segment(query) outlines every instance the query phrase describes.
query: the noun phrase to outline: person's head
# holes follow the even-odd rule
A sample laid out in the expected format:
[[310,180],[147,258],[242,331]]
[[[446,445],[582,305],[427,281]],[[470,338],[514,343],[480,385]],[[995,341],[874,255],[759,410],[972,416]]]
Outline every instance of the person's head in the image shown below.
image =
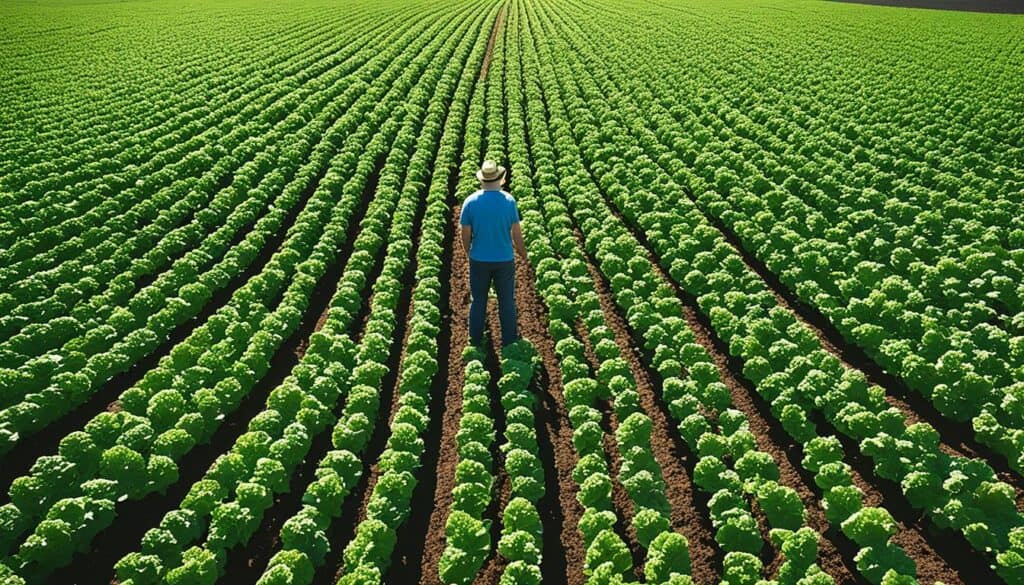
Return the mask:
[[505,184],[506,172],[506,168],[491,160],[484,160],[476,175],[481,184],[482,189],[499,189]]

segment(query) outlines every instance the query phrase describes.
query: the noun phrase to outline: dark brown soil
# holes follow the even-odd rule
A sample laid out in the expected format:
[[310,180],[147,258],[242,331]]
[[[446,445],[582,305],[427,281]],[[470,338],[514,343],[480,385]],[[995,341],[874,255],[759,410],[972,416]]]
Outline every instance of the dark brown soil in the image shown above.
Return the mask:
[[541,568],[544,583],[565,583],[569,585],[583,585],[585,549],[577,527],[583,511],[576,498],[578,487],[572,478],[572,471],[577,461],[577,455],[572,440],[572,429],[564,403],[562,375],[554,349],[554,342],[548,331],[547,309],[535,289],[535,277],[532,267],[519,260],[516,264],[516,300],[520,335],[530,340],[536,349],[541,362],[538,378],[538,407],[536,412],[541,459],[545,470],[546,495],[537,503],[544,531]]
[[[323,311],[317,320],[314,328],[314,332],[319,332],[322,328],[328,318],[330,306]],[[309,340],[305,338],[294,351],[296,356],[300,361],[305,355],[309,345]]]
[[[637,579],[641,579],[646,555],[638,540],[636,531],[633,523],[636,513],[635,505],[620,480],[622,461],[616,437],[619,421],[610,401],[602,401],[596,406],[602,415],[603,445],[606,459],[609,463],[610,476],[612,481],[612,497],[617,519],[615,530],[629,548],[632,556],[634,573]],[[592,371],[596,372],[601,364],[594,351],[585,326],[581,321],[576,322],[576,335],[584,345],[586,357]]]
[[642,406],[652,421],[652,451],[661,468],[667,488],[666,494],[671,505],[672,529],[685,535],[689,543],[692,567],[691,574],[695,583],[716,583],[720,577],[722,557],[715,541],[710,519],[705,513],[708,498],[695,490],[691,477],[692,468],[696,463],[696,458],[679,438],[659,401],[653,376],[640,360],[640,353],[628,330],[628,326],[617,311],[609,289],[592,262],[588,258],[588,266],[604,312],[606,325],[613,330],[622,356],[630,365]]
[[496,41],[499,30],[501,30],[504,23],[507,9],[507,5],[503,5],[496,19],[489,39],[484,57],[481,66],[479,79],[486,79],[493,53],[493,49]]
[[[446,252],[440,273],[441,291],[440,303],[441,317],[441,327],[438,339],[438,372],[431,383],[429,408],[430,418],[424,437],[423,466],[417,474],[418,480],[412,499],[412,509],[409,517],[399,532],[389,570],[384,579],[386,583],[417,583],[420,579],[424,548],[434,508],[431,504],[438,481],[437,469],[442,440],[445,403],[448,393],[448,375],[451,364],[461,365],[460,355],[450,355],[453,347],[461,348],[462,341],[453,344],[453,317],[455,308],[463,303],[456,303],[451,289],[454,275],[450,252]],[[454,225],[450,224],[445,231],[443,250],[450,251],[455,240]],[[449,192],[454,192],[458,173],[453,171],[449,175]],[[460,340],[465,339],[465,318],[457,321],[462,327]]]
[[[730,356],[723,341],[717,337],[706,318],[699,310],[694,299],[663,271],[649,243],[612,207],[614,212],[643,246],[658,276],[673,288],[685,306],[685,315],[699,342],[707,349],[718,366],[724,382],[730,389],[734,406],[748,417],[751,431],[757,439],[759,448],[773,455],[780,468],[782,483],[797,490],[810,514],[807,524],[823,533],[819,554],[819,564],[840,582],[846,582],[842,575],[847,574],[851,582],[862,582],[851,559],[857,548],[834,527],[829,527],[820,506],[821,492],[800,466],[803,450],[772,423],[770,410],[743,375],[739,360]],[[901,522],[895,540],[916,563],[919,578],[926,582],[941,581],[951,585],[965,583],[961,573],[954,569],[926,538],[919,524],[908,521],[911,516],[906,505],[898,499],[899,493],[884,495],[876,485],[866,480],[860,469],[865,465],[853,465],[854,483],[865,492],[865,505],[883,505]],[[856,447],[844,444],[849,458],[860,460]]]
[[[424,585],[442,585],[438,576],[438,562],[445,546],[445,525],[452,501],[452,493],[455,483],[455,468],[458,461],[455,436],[458,430],[462,411],[462,389],[464,380],[463,349],[468,344],[468,260],[457,238],[453,237],[449,243],[451,247],[451,262],[449,306],[450,319],[448,325],[451,331],[449,347],[447,379],[439,451],[435,474],[437,481],[433,497],[432,510],[423,547],[420,578],[420,583]],[[452,230],[455,235],[459,233],[458,218],[462,206],[457,203],[452,210]]]
[[488,329],[493,342],[487,355],[486,366],[490,373],[489,389],[492,415],[495,422],[496,437],[491,449],[495,480],[491,503],[485,512],[484,518],[491,520],[491,550],[474,583],[478,585],[497,585],[508,561],[496,551],[501,534],[503,512],[511,497],[511,487],[504,461],[504,455],[499,446],[505,443],[506,417],[500,401],[500,392],[496,383],[501,378],[500,359],[496,349],[501,339],[499,320],[495,302],[489,299],[487,310]]
[[944,10],[994,13],[1015,14],[1024,13],[1024,4],[1017,0],[830,0],[838,2],[864,4],[868,5],[910,8],[922,8]]
[[[407,305],[404,313],[400,311],[402,303],[397,308],[396,315],[401,313],[402,319],[398,324],[395,333],[404,330],[399,348],[400,352],[397,358],[392,357],[388,365],[391,370],[389,374],[394,376],[393,383],[382,387],[389,388],[390,402],[390,408],[385,420],[378,421],[377,433],[383,431],[385,437],[390,434],[390,425],[401,404],[399,398],[399,387],[402,371],[400,366],[404,363],[408,341],[412,328],[407,326],[412,320],[414,307],[411,301],[411,290],[403,293],[403,299]],[[357,518],[359,523],[366,519],[366,508],[379,475],[378,463],[376,459],[371,465],[369,471],[368,487],[361,504]],[[412,276],[415,272],[415,261],[408,268],[403,282],[409,283],[410,288],[414,286]],[[416,227],[412,233],[418,234],[420,230]],[[386,403],[388,399],[383,399],[382,404]],[[392,381],[386,376],[385,381]]]

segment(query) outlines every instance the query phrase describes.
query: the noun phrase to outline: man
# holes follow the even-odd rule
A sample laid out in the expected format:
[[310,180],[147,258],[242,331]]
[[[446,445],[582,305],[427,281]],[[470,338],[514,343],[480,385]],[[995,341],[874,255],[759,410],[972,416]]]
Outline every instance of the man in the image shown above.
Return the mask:
[[515,284],[514,249],[524,261],[528,261],[520,224],[520,217],[516,203],[510,194],[502,190],[505,180],[506,169],[492,160],[485,160],[476,175],[481,184],[481,189],[466,198],[462,206],[460,218],[462,246],[469,257],[469,271],[471,302],[469,314],[469,335],[471,344],[479,347],[482,343],[488,294],[492,282],[496,289],[503,348],[518,339],[514,294]]

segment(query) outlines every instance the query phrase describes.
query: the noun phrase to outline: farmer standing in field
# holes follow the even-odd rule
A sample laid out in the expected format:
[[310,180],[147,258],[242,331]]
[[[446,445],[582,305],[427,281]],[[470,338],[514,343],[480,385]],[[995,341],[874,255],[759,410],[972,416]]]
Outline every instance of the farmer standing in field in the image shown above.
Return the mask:
[[496,289],[503,348],[518,339],[516,307],[514,298],[515,284],[514,249],[525,262],[528,258],[522,235],[519,212],[514,198],[502,189],[505,182],[506,169],[492,160],[485,160],[476,175],[482,188],[466,198],[462,206],[460,218],[462,245],[469,258],[469,274],[471,298],[468,327],[471,345],[478,346],[482,345],[488,294],[492,281]]

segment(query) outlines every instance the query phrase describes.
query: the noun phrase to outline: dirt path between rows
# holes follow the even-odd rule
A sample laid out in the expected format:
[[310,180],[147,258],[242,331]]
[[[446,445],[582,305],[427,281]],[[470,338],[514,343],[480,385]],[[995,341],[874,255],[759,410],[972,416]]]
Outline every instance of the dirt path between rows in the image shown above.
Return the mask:
[[[785,435],[774,421],[769,407],[742,373],[742,362],[728,353],[728,347],[717,335],[693,298],[663,270],[650,242],[606,199],[609,209],[622,223],[644,250],[658,277],[672,288],[683,303],[685,315],[700,343],[707,349],[718,366],[733,398],[734,406],[745,414],[750,422],[750,429],[757,439],[759,448],[771,454],[779,465],[783,483],[797,490],[809,512],[808,520],[816,530],[827,527],[820,544],[819,561],[824,569],[838,578],[843,572],[859,583],[863,580],[849,564],[849,555],[856,552],[836,527],[829,527],[820,507],[821,495],[813,480],[801,467],[802,448]],[[930,535],[901,500],[901,494],[895,493],[876,477],[857,449],[847,441],[844,445],[848,462],[853,468],[854,483],[865,492],[865,505],[881,505],[893,513],[899,523],[899,531],[892,541],[901,545],[916,564],[919,579],[928,582],[941,581],[952,585],[964,583],[963,574],[952,566],[945,555],[933,545],[941,540],[941,535]],[[828,425],[818,424],[821,434],[834,434],[841,440],[846,439]],[[798,315],[789,304],[781,304],[784,299],[778,296],[781,306]],[[837,552],[829,555],[829,548]]]
[[548,311],[535,288],[536,276],[527,263],[516,261],[516,302],[520,335],[531,341],[541,361],[535,386],[538,391],[538,403],[536,407],[537,432],[541,459],[545,474],[545,496],[537,503],[543,526],[542,560],[541,567],[544,583],[565,583],[569,585],[583,585],[585,552],[581,536],[577,528],[583,510],[576,497],[578,487],[572,478],[572,472],[578,458],[572,439],[572,430],[564,400],[562,375],[554,348],[554,342],[548,330]]
[[496,19],[490,36],[488,42],[484,58],[481,66],[479,79],[483,80],[487,78],[490,63],[492,59],[493,51],[499,31],[503,28],[504,23],[507,10],[507,5],[503,5]]
[[458,460],[456,437],[462,412],[462,389],[464,381],[463,348],[468,344],[468,259],[457,239],[459,231],[458,219],[461,211],[461,204],[455,204],[451,212],[451,229],[453,236],[449,240],[450,263],[449,288],[450,292],[447,314],[442,316],[451,332],[448,348],[448,365],[444,412],[441,424],[440,448],[435,473],[437,483],[433,494],[432,509],[423,548],[419,584],[424,585],[441,585],[438,573],[438,563],[445,546],[445,526],[452,501],[452,491],[455,485],[455,470]]
[[[619,447],[616,434],[619,427],[619,422],[613,399],[599,400],[594,406],[602,415],[601,421],[603,450],[609,467],[609,473],[612,485],[612,502],[617,519],[614,530],[631,551],[634,577],[642,581],[646,552],[639,542],[636,529],[633,523],[636,515],[636,507],[622,482],[623,459]],[[586,325],[578,319],[575,328],[576,335],[584,347],[584,354],[592,372],[596,375],[601,363],[590,341]]]
[[686,537],[689,544],[691,560],[691,575],[696,583],[711,583],[719,580],[723,555],[715,542],[713,526],[706,512],[708,497],[694,488],[691,475],[697,459],[674,430],[675,426],[660,403],[656,375],[641,362],[642,350],[637,347],[626,322],[617,309],[609,289],[601,274],[588,256],[587,265],[604,313],[606,325],[613,331],[622,356],[628,363],[635,380],[642,408],[652,421],[651,450],[660,466],[667,487],[666,495],[671,505],[671,525],[674,531],[681,533]]
[[491,375],[488,387],[491,403],[491,413],[494,421],[495,439],[491,449],[494,475],[494,487],[490,504],[484,512],[484,518],[491,520],[491,550],[474,582],[477,585],[497,585],[508,562],[497,550],[502,531],[502,521],[504,510],[511,498],[511,483],[505,464],[505,454],[501,447],[506,444],[505,434],[507,427],[506,414],[501,403],[501,394],[497,384],[502,375],[500,363],[500,326],[496,303],[493,299],[488,298],[486,321],[491,343],[486,355],[485,366]]

